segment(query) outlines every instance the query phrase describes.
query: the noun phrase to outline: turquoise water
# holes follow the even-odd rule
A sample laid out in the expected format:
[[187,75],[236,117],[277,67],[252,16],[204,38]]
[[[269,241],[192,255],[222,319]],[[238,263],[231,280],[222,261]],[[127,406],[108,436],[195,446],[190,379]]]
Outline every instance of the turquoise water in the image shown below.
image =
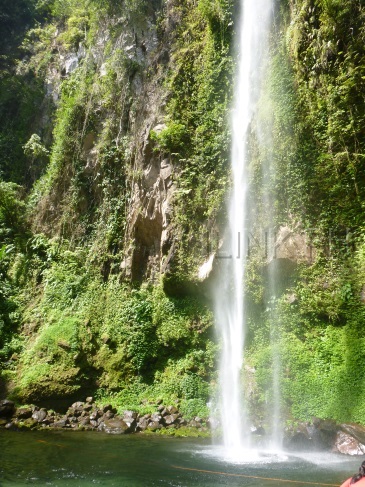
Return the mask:
[[[258,459],[245,463],[232,463],[221,458],[219,450],[211,446],[208,440],[136,435],[132,436],[112,436],[94,433],[68,432],[18,432],[0,431],[0,486],[55,486],[66,487],[103,486],[134,487],[165,486],[180,487],[197,486],[206,487],[223,486],[280,487],[298,487],[309,485],[295,482],[311,482],[315,485],[326,483],[337,485],[355,472],[363,459],[362,457],[352,458],[335,455],[315,453],[309,454],[260,454]],[[283,482],[279,479],[292,481]],[[265,480],[271,478],[280,480]]]

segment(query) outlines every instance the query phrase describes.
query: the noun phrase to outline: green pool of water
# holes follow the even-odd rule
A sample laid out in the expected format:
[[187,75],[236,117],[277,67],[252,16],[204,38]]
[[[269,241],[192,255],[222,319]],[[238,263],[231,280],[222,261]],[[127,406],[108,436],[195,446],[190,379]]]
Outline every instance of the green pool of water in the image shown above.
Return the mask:
[[38,486],[104,486],[135,487],[162,486],[183,487],[194,486],[203,487],[226,486],[277,487],[299,487],[324,483],[338,485],[346,478],[356,472],[363,458],[359,457],[355,458],[320,453],[296,454],[281,454],[261,453],[257,459],[252,461],[236,463],[223,459],[218,448],[211,446],[208,440],[136,435],[132,436],[110,436],[96,433],[62,432],[18,432],[0,431],[0,487],[33,485]]

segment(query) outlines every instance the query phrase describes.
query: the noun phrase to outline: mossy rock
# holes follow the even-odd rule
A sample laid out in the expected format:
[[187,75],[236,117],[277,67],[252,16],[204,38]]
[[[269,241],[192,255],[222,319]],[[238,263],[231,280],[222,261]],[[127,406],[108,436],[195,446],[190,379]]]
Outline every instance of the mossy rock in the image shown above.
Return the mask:
[[73,397],[80,389],[80,382],[79,377],[80,369],[75,367],[63,369],[61,365],[47,366],[47,364],[37,364],[27,370],[16,387],[10,392],[12,397],[23,403],[40,403],[46,399],[63,399]]

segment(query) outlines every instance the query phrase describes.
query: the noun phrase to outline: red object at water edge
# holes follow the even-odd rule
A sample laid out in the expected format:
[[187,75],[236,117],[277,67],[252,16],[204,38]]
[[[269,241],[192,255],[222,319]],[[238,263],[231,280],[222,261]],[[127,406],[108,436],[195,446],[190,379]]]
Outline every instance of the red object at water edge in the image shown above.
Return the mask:
[[351,477],[345,481],[340,487],[348,487],[351,485],[352,487],[352,485],[356,487],[365,487],[365,477],[362,478],[353,484],[350,484],[352,477]]

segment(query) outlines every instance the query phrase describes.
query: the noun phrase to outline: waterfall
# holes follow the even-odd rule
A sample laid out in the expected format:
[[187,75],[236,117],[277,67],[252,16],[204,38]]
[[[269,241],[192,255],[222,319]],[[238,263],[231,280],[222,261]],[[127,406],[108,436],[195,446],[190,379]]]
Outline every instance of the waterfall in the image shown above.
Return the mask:
[[249,230],[247,226],[250,203],[247,198],[249,181],[247,148],[251,122],[254,114],[259,94],[262,75],[262,64],[267,47],[268,35],[270,27],[272,10],[272,0],[241,0],[241,11],[237,37],[238,65],[234,90],[234,102],[231,121],[232,133],[231,163],[233,184],[229,208],[229,222],[224,241],[225,253],[220,252],[220,279],[215,288],[215,315],[217,326],[222,342],[219,379],[221,396],[221,421],[225,450],[237,453],[250,447],[247,412],[241,386],[241,374],[245,333],[244,281],[245,267],[248,245]]
[[[277,241],[277,230],[275,224],[277,217],[277,210],[275,204],[276,197],[275,190],[276,170],[273,151],[274,143],[272,129],[274,122],[273,115],[275,111],[274,104],[272,97],[270,83],[265,83],[261,91],[258,111],[255,115],[256,123],[256,136],[260,154],[261,176],[261,195],[259,203],[260,209],[258,219],[264,228],[263,240],[265,249],[264,253],[266,261],[266,277],[264,299],[266,310],[266,318],[270,333],[271,353],[271,389],[267,399],[265,415],[265,424],[270,435],[268,446],[276,451],[281,449],[283,434],[281,418],[280,372],[281,368],[281,359],[278,345],[280,338],[280,331],[278,327],[277,298],[282,294],[282,274],[278,266],[276,245]],[[271,72],[272,68],[271,60],[267,58],[265,71]]]

